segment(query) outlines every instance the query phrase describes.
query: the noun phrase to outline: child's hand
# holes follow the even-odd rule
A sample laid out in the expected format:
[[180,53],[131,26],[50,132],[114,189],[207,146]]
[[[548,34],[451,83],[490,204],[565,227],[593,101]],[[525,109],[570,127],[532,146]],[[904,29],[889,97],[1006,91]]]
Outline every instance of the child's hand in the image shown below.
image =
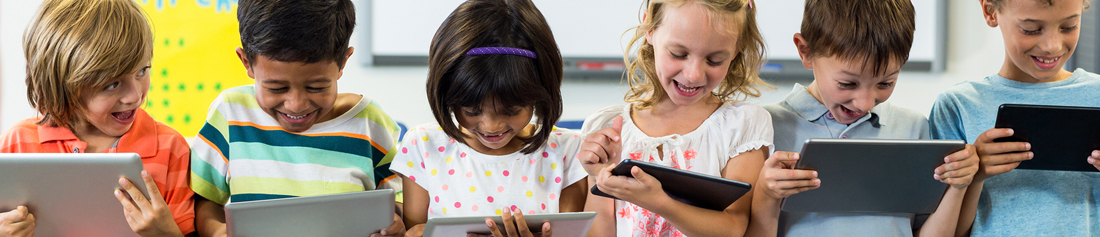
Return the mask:
[[394,223],[390,226],[382,230],[378,233],[371,234],[371,237],[397,237],[404,236],[406,232],[402,217],[394,213]]
[[[129,225],[134,232],[141,236],[183,236],[171,214],[170,210],[163,199],[160,192],[151,176],[144,170],[140,173],[151,198],[148,198],[127,179],[124,177],[119,178],[119,184],[122,186],[123,190],[119,190],[115,190],[115,195],[122,205],[124,209],[124,214]],[[121,192],[124,191],[129,194],[129,198]]]
[[964,149],[949,155],[944,159],[946,163],[938,167],[934,171],[934,178],[944,183],[952,185],[955,189],[965,189],[972,181],[979,168],[979,163],[980,159],[977,154],[976,150],[974,146],[967,144]]
[[994,139],[1011,136],[1013,133],[1013,129],[1001,128],[994,128],[982,133],[976,140],[974,145],[980,160],[979,168],[975,176],[974,180],[983,180],[992,176],[1008,172],[1017,167],[1021,161],[1029,160],[1033,157],[1033,153],[1029,151],[1031,147],[1029,143],[1025,142],[994,142]]
[[620,158],[620,153],[622,148],[621,137],[620,135],[623,122],[622,116],[619,116],[614,119],[612,127],[601,129],[587,136],[582,144],[577,157],[587,173],[591,175],[597,173],[609,164],[613,164],[618,162]]
[[1096,169],[1100,170],[1100,150],[1094,150],[1088,158],[1087,160],[1089,164],[1092,164]]
[[19,206],[15,209],[10,211],[0,213],[0,236],[5,237],[28,237],[34,235],[35,219],[33,214],[29,213],[29,209],[24,206]]
[[[507,208],[503,212],[502,217],[505,229],[505,233],[503,235],[495,222],[488,218],[484,221],[491,231],[493,237],[532,237],[536,236],[547,237],[551,236],[551,230],[549,222],[545,222],[543,223],[541,232],[537,233],[533,233],[529,230],[525,220],[523,217],[522,211],[519,211],[512,213]],[[473,233],[467,235],[468,237],[481,236]]]
[[798,153],[781,151],[776,151],[765,162],[757,182],[757,187],[762,187],[765,194],[770,197],[776,199],[781,199],[791,195],[820,187],[821,180],[817,178],[817,171],[807,170],[800,170],[794,169],[795,165],[800,157]]
[[409,229],[405,232],[405,236],[408,237],[422,237],[425,226],[425,224],[418,224]]
[[612,165],[605,168],[598,173],[596,181],[596,186],[605,193],[647,209],[653,210],[652,204],[661,203],[666,200],[673,200],[663,190],[660,182],[637,167],[632,167],[630,171],[633,177],[612,175],[611,172],[617,165]]

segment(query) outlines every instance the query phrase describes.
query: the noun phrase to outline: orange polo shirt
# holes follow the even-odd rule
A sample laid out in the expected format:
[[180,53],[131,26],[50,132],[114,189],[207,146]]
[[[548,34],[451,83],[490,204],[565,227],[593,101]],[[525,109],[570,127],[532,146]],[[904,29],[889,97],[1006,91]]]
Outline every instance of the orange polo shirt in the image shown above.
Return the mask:
[[[107,149],[104,153],[136,153],[140,155],[144,168],[150,174],[168,206],[178,226],[184,235],[195,231],[194,218],[194,192],[188,187],[189,181],[190,149],[183,136],[173,129],[155,120],[139,107],[136,112],[136,117],[131,129],[118,140],[116,147]],[[77,153],[84,152],[87,144],[76,137],[71,130],[59,127],[42,126],[35,124],[41,118],[31,118],[19,122],[6,132],[0,142],[0,153]]]

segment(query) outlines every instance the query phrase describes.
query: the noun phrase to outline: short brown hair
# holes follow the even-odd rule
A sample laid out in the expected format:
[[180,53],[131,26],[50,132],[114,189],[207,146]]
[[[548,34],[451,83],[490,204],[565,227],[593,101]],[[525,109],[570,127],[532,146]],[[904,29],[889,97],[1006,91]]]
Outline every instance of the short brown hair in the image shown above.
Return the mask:
[[79,113],[86,109],[81,99],[113,82],[116,78],[142,67],[143,63],[151,59],[153,51],[152,34],[143,11],[133,0],[46,0],[41,6],[23,36],[23,48],[27,64],[25,77],[28,101],[43,117],[37,124],[70,128],[81,119]]
[[242,0],[238,3],[237,16],[242,48],[250,64],[256,62],[255,55],[262,55],[274,61],[312,63],[334,61],[341,69],[345,66],[350,38],[355,26],[355,9],[351,0]]
[[[453,113],[463,107],[479,107],[483,101],[490,100],[498,104],[498,108],[510,108],[516,106],[532,106],[540,128],[531,138],[516,137],[525,143],[522,153],[529,154],[540,148],[548,139],[563,110],[560,89],[563,73],[563,62],[551,30],[544,17],[530,0],[470,0],[463,3],[450,14],[433,37],[429,51],[429,72],[427,82],[428,100],[436,120],[447,135],[462,143],[467,137],[455,123]],[[465,55],[469,50],[478,47],[509,47],[529,50],[535,53],[535,59],[523,56],[499,54]]]
[[[662,98],[667,96],[661,88],[655,65],[654,47],[644,37],[647,32],[654,30],[661,26],[663,16],[667,8],[690,3],[698,4],[706,9],[711,19],[720,24],[712,24],[722,33],[736,33],[739,37],[735,49],[737,53],[731,62],[724,79],[715,92],[710,92],[723,101],[737,100],[736,96],[753,97],[760,97],[760,90],[756,87],[773,88],[759,78],[759,71],[764,62],[765,46],[756,23],[756,10],[750,6],[751,0],[649,0],[647,3],[646,16],[638,26],[632,28],[634,34],[627,48],[637,48],[633,58],[629,51],[623,54],[626,65],[626,79],[630,85],[630,89],[623,98],[628,102],[638,103],[637,108],[643,109],[653,106]],[[722,22],[717,19],[740,20],[741,28],[737,29],[729,25],[733,22]],[[745,19],[736,19],[731,16],[740,11],[745,11]]]
[[[994,7],[994,9],[1001,9],[1003,6],[1006,0],[985,0],[986,2],[991,3]],[[1039,2],[1046,5],[1047,6],[1053,6],[1054,4],[1053,0],[1033,0]],[[1090,6],[1090,0],[1083,0],[1084,8],[1084,9],[1088,9]]]
[[914,37],[915,23],[915,10],[910,0],[806,0],[801,30],[801,34],[806,41],[810,57],[836,57],[846,60],[864,60],[864,67],[871,66],[876,75],[883,73],[892,60],[897,59],[903,64],[907,61]]

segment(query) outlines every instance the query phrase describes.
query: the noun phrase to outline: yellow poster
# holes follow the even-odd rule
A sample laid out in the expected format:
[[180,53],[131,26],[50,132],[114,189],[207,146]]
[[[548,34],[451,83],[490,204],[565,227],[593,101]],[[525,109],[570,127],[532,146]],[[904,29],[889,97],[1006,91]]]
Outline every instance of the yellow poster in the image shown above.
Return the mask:
[[252,83],[236,55],[235,50],[240,44],[236,14],[237,0],[135,0],[141,5],[148,15],[154,33],[154,55],[150,72],[151,86],[144,109],[157,120],[178,130],[183,136],[190,137],[195,136],[204,123],[209,105],[223,89]]

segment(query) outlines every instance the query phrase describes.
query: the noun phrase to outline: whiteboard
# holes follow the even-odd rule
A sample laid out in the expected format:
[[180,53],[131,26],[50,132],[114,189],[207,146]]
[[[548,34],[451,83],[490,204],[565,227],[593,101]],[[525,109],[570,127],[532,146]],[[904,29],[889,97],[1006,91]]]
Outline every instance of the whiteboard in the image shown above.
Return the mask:
[[[625,32],[639,23],[643,0],[534,0],[535,4],[544,15],[554,34],[567,67],[571,58],[600,58],[621,61],[625,46],[633,32],[624,36]],[[370,10],[370,49],[376,61],[380,56],[419,57],[425,62],[432,37],[445,18],[463,1],[457,0],[372,0]],[[758,24],[766,43],[770,62],[796,61],[800,60],[791,37],[800,30],[804,0],[760,0],[756,2]],[[938,71],[935,65],[942,65],[946,38],[946,5],[945,0],[914,0],[916,26],[914,44],[910,53],[909,63],[920,62],[931,65],[929,70]]]

